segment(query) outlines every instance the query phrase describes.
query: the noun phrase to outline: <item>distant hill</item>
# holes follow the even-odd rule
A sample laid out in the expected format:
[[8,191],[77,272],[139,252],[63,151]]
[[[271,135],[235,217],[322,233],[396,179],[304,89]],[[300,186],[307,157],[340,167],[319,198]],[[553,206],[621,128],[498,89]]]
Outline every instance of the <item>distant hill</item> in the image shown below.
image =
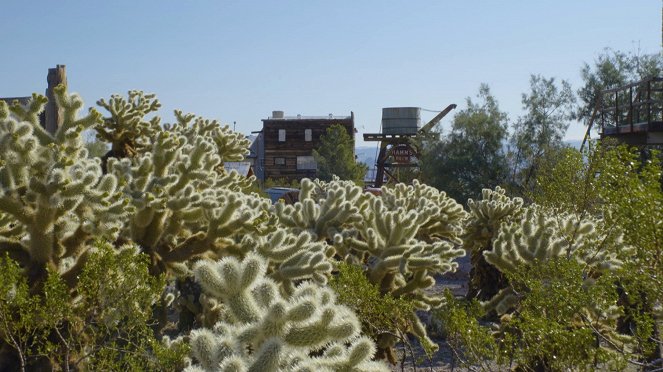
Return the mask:
[[355,153],[358,162],[366,163],[369,167],[373,167],[375,164],[375,160],[377,156],[378,152],[377,146],[371,147],[359,147],[355,148]]

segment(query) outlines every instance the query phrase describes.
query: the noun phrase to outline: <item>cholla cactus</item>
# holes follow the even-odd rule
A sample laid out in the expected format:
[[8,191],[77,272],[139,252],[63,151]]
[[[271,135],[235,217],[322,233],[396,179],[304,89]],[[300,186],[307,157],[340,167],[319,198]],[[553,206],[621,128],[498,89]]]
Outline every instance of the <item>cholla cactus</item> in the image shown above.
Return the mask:
[[[219,300],[224,304],[226,311],[213,330],[201,329],[191,333],[191,345],[193,357],[200,364],[188,368],[188,371],[263,371],[290,370],[294,371],[337,370],[361,371],[366,370],[387,370],[384,365],[370,361],[375,348],[371,341],[365,338],[357,338],[360,330],[359,322],[351,311],[344,306],[336,304],[334,295],[331,290],[309,283],[300,284],[290,297],[282,297],[275,282],[265,277],[267,263],[259,256],[251,253],[242,261],[229,257],[216,262],[201,261],[195,265],[194,270],[196,277],[206,294]],[[323,351],[322,356],[312,356],[312,353]]]
[[220,175],[217,186],[236,191],[242,191],[252,186],[255,179],[254,175],[248,178],[238,174],[236,171],[227,172],[223,166],[223,162],[236,161],[242,161],[249,152],[250,141],[241,133],[232,131],[228,125],[220,125],[219,121],[206,119],[190,114],[184,114],[180,111],[175,110],[175,116],[177,120],[175,124],[171,125],[167,124],[163,126],[165,130],[179,133],[186,139],[188,143],[194,143],[200,138],[204,138],[213,145],[211,150],[218,156],[220,163],[214,168]]
[[[120,159],[109,157],[107,165],[108,172],[116,176],[125,194],[129,196],[134,211],[128,220],[123,233],[125,237],[139,244],[143,251],[152,257],[152,273],[171,271],[180,274],[188,272],[184,262],[193,257],[203,255],[217,257],[223,249],[235,243],[232,238],[248,232],[257,233],[268,219],[267,210],[270,206],[267,200],[240,192],[251,183],[253,179],[245,179],[236,172],[223,172],[222,160],[239,160],[246,152],[247,141],[236,134],[229,134],[229,128],[220,126],[217,121],[210,121],[176,112],[177,123],[160,128],[158,119],[147,120],[142,117],[160,106],[152,95],[144,95],[139,92],[130,92],[128,101],[114,95],[109,104],[99,102],[111,112],[111,116],[99,130],[100,136],[117,131],[136,131],[138,138],[149,134],[152,143],[149,147],[143,142],[133,144],[135,152],[133,156]],[[140,127],[131,129],[132,124]]]
[[471,199],[468,200],[469,217],[466,223],[463,238],[465,248],[469,250],[476,250],[481,251],[491,246],[491,242],[496,236],[498,230],[502,223],[510,218],[517,217],[523,205],[523,198],[510,198],[505,195],[505,190],[498,186],[493,190],[487,189],[482,189],[482,200],[475,201]]
[[[623,242],[621,235],[603,232],[598,227],[602,223],[589,217],[581,218],[572,214],[560,214],[554,217],[538,206],[528,207],[519,222],[509,224],[504,223],[500,229],[492,250],[483,252],[486,261],[504,273],[515,272],[520,267],[543,263],[554,258],[565,258],[575,260],[585,265],[590,272],[586,279],[586,284],[590,286],[595,277],[602,272],[615,270],[623,264],[617,257],[617,252],[623,252],[629,249]],[[518,301],[511,287],[507,287],[485,304],[487,308],[495,308],[500,315],[512,308]]]
[[265,236],[257,235],[248,235],[243,238],[240,244],[244,252],[256,252],[267,259],[269,277],[281,285],[281,289],[286,293],[292,294],[297,283],[304,280],[311,280],[321,285],[325,285],[333,269],[332,259],[336,250],[325,242],[315,241],[313,236],[307,232],[303,232],[297,235],[286,229],[280,228],[278,230]]
[[[363,218],[360,223],[354,224],[354,230],[335,236],[335,246],[340,256],[346,261],[366,266],[368,280],[379,286],[381,293],[412,300],[418,310],[427,310],[441,306],[443,298],[428,295],[423,291],[435,284],[434,275],[456,270],[457,264],[452,260],[463,255],[464,251],[456,247],[452,242],[459,241],[460,223],[464,215],[458,204],[444,194],[417,182],[412,186],[397,185],[395,191],[382,188],[386,201],[379,197],[370,196],[366,208],[361,209]],[[394,360],[392,348],[397,339],[388,334],[384,334],[379,337],[380,353],[386,355],[390,360]],[[413,312],[411,319],[412,323],[411,332],[427,343],[434,344],[427,336],[425,328]]]
[[386,207],[390,210],[396,210],[400,208],[406,211],[416,210],[421,211],[431,211],[432,215],[418,229],[416,238],[428,241],[437,238],[444,239],[456,243],[461,244],[460,237],[463,231],[463,222],[467,215],[462,206],[453,199],[447,196],[445,192],[440,192],[435,188],[421,183],[415,179],[412,185],[398,184],[391,188],[383,187],[381,197]]
[[111,144],[111,149],[108,157],[122,158],[135,156],[141,152],[149,149],[152,138],[160,129],[160,118],[155,116],[150,119],[145,119],[146,115],[157,111],[162,106],[153,94],[146,94],[141,91],[128,91],[128,100],[119,95],[112,95],[108,102],[103,99],[98,100],[97,104],[108,111],[112,115],[104,119],[104,123],[96,128],[98,139]]
[[463,245],[470,255],[472,266],[467,297],[487,300],[493,297],[499,290],[507,285],[506,280],[502,274],[485,260],[483,252],[491,249],[493,242],[502,223],[516,219],[520,215],[524,201],[520,198],[510,198],[505,195],[505,190],[497,186],[494,191],[486,188],[482,190],[482,199],[477,201],[468,199],[469,217],[465,222],[465,228],[463,236]]
[[275,213],[279,218],[281,224],[297,233],[304,231],[311,233],[318,240],[331,240],[337,234],[355,224],[360,224],[362,220],[361,212],[367,208],[367,202],[370,196],[352,182],[340,180],[336,178],[331,182],[327,183],[319,180],[312,181],[308,179],[302,179],[299,201],[293,205],[286,205],[282,203],[275,204]]
[[86,257],[90,240],[96,238],[116,239],[126,215],[125,207],[126,201],[119,191],[116,176],[102,174],[99,159],[89,159],[81,137],[81,131],[101,122],[101,114],[91,109],[87,116],[78,119],[77,114],[84,102],[76,95],[67,95],[64,86],[59,86],[55,91],[58,104],[63,113],[64,122],[52,136],[39,125],[38,115],[43,109],[47,99],[35,94],[27,109],[15,103],[10,107],[0,101],[0,201],[1,221],[3,225],[0,229],[0,251],[7,252],[27,268],[31,282],[38,282],[44,278],[46,267],[59,270],[70,284],[74,282]]

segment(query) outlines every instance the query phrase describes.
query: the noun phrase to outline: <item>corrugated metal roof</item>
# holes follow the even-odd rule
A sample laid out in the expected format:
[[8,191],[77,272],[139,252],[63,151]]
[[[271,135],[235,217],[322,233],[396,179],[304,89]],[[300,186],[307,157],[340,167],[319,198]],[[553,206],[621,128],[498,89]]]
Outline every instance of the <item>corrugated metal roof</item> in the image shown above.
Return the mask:
[[224,162],[224,169],[227,171],[235,170],[240,174],[246,177],[250,176],[249,175],[249,172],[251,168],[251,163],[249,162]]

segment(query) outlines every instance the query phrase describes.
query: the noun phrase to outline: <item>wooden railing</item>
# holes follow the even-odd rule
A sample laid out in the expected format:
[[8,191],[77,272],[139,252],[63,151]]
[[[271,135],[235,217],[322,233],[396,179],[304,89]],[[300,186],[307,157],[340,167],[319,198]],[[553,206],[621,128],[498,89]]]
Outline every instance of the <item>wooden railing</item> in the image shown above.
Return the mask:
[[603,91],[601,95],[598,117],[602,135],[606,135],[663,130],[663,78],[654,77],[631,84]]

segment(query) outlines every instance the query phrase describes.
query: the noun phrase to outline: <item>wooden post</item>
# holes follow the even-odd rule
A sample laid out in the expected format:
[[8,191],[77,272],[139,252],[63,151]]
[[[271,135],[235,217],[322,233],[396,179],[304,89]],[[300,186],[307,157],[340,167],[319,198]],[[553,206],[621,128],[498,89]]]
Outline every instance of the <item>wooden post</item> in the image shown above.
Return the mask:
[[54,68],[49,68],[47,78],[48,86],[46,90],[46,97],[49,99],[45,109],[45,117],[44,128],[53,135],[62,123],[63,119],[62,114],[57,108],[54,92],[54,88],[61,84],[67,85],[66,73],[66,69],[65,65],[58,65]]
[[630,87],[629,90],[629,116],[630,128],[630,132],[633,133],[633,87]]

